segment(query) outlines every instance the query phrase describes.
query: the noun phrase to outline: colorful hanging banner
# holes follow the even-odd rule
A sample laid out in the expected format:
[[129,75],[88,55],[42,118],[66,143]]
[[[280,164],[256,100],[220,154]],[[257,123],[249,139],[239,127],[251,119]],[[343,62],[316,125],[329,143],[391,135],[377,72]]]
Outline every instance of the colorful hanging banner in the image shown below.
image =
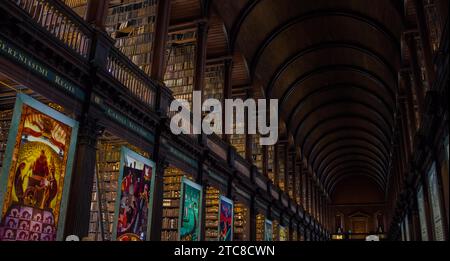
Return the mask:
[[0,207],[1,211],[0,218],[0,240],[11,241],[47,241],[62,240],[67,203],[70,187],[71,174],[78,130],[77,122],[30,97],[23,94],[17,94],[13,117],[9,133],[5,157],[0,179]]
[[141,156],[125,147],[121,147],[120,174],[120,181],[117,192],[118,198],[116,201],[115,214],[115,220],[113,230],[113,239],[120,241],[148,241],[150,238],[152,211],[155,180],[155,170],[156,166],[154,162]]
[[220,196],[219,207],[219,241],[232,241],[233,239],[233,218],[234,216],[233,201],[223,196]]
[[202,187],[199,185],[192,182],[184,177],[182,181],[181,196],[181,203],[179,219],[179,241],[200,241],[201,216],[202,202]]

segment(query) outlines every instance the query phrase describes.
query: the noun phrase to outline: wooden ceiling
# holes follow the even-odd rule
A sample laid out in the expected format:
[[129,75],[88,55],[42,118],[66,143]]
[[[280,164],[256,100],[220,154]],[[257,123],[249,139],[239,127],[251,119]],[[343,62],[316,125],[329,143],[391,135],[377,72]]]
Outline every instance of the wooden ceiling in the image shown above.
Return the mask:
[[343,0],[339,1],[323,0],[213,0],[214,9],[222,19],[229,42],[230,51],[234,54],[242,54],[246,70],[233,71],[233,74],[247,74],[249,78],[247,83],[261,84],[265,97],[279,99],[280,115],[286,124],[289,133],[318,176],[325,188],[331,192],[339,180],[355,174],[369,177],[379,185],[382,190],[386,188],[394,124],[394,116],[398,86],[397,76],[401,63],[401,33],[404,29],[405,20],[402,14],[402,1],[390,0]]

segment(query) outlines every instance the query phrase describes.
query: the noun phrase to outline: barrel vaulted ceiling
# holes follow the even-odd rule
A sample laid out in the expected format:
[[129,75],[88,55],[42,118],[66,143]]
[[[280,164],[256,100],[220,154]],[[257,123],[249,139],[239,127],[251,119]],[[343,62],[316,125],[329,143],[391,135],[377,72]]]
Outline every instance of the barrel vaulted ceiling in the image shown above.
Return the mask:
[[266,98],[279,99],[280,114],[295,142],[325,188],[330,192],[340,180],[353,175],[364,175],[376,182],[382,189],[386,187],[396,106],[396,98],[398,86],[397,74],[400,64],[400,38],[403,24],[397,0],[377,0],[375,5],[373,0],[347,0],[343,1],[315,0],[213,0],[213,7],[223,20],[229,44],[232,51],[241,53],[245,60],[252,82],[261,85]]

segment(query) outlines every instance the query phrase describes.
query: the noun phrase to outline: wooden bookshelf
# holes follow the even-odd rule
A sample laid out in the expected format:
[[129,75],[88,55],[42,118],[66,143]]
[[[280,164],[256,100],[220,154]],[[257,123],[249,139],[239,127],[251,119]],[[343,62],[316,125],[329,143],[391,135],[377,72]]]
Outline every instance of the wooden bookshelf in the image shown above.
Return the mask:
[[163,195],[163,213],[162,224],[161,241],[178,241],[178,222],[180,210],[181,184],[183,177],[193,180],[191,176],[179,169],[172,167],[170,167],[165,170],[164,174]]
[[284,152],[285,148],[285,145],[280,145],[279,143],[278,148],[278,160],[277,158],[278,166],[278,184],[279,188],[283,191],[286,191],[285,177],[286,173],[285,164],[285,156]]
[[[244,134],[234,134],[230,135],[230,144],[235,148],[237,153],[243,158],[245,159],[246,155],[246,135]],[[241,123],[233,123],[234,133],[236,133],[236,131],[237,127],[241,128],[243,125],[245,128],[245,123],[243,122]]]
[[[296,200],[296,198],[294,194],[294,185],[295,187],[293,176],[295,175],[295,171],[293,167],[292,161],[287,163],[288,168],[287,171],[287,186],[288,194],[291,199]],[[291,155],[290,157],[289,155],[288,159],[292,159]]]
[[244,204],[237,202],[235,202],[234,209],[234,231],[233,240],[236,241],[248,241],[249,229],[248,227],[249,223],[249,216],[248,218],[249,213],[248,209]]
[[205,199],[205,241],[217,241],[219,237],[218,228],[219,230],[219,203],[220,191],[213,187],[209,186],[206,188]]
[[120,51],[130,58],[130,60],[141,68],[145,73],[150,74],[151,70],[152,54],[154,39],[157,10],[157,0],[126,0],[119,4],[113,4],[109,7],[105,25],[105,30],[112,38],[116,40],[115,45]]
[[263,173],[263,148],[260,144],[260,135],[258,134],[254,135],[252,135],[252,140],[253,138],[252,145],[252,159],[255,166],[256,166],[260,173]]
[[[224,94],[224,63],[217,64],[207,65],[205,69],[204,86],[202,92],[202,100],[204,101],[207,99],[215,99],[219,101],[221,105],[223,104]],[[212,129],[217,132],[222,131],[221,129]],[[216,134],[220,137],[222,137],[222,134]]]
[[272,229],[273,235],[273,241],[279,241],[279,223],[278,221],[274,219],[272,222],[273,231]]
[[96,158],[97,162],[96,167],[96,174],[94,177],[94,184],[92,190],[90,214],[89,238],[96,240],[111,240],[113,235],[112,235],[114,223],[115,207],[117,196],[117,192],[119,184],[119,179],[121,151],[122,146],[125,146],[147,158],[149,157],[149,154],[144,152],[138,148],[129,144],[122,140],[107,133],[106,133],[97,141],[97,151]]
[[223,63],[219,64],[211,65],[206,66],[205,71],[204,82],[203,93],[202,91],[203,96],[203,100],[210,99],[216,99],[222,102],[224,95],[223,91],[224,89],[224,64]]
[[265,216],[262,214],[257,214],[256,217],[256,241],[264,241],[265,223]]
[[169,33],[167,53],[167,65],[164,80],[167,87],[172,90],[175,99],[183,99],[188,101],[192,106],[192,94],[194,86],[194,75],[195,71],[194,69],[196,50],[196,31],[192,29],[182,31]]
[[6,149],[8,136],[10,127],[11,127],[11,122],[13,114],[13,110],[3,110],[5,111],[0,111],[0,170],[3,164],[3,159]]
[[[100,140],[97,145],[97,172],[94,179],[94,185],[92,191],[91,208],[90,215],[89,237],[99,240],[102,239],[109,240],[112,238],[113,224],[115,209],[115,202],[117,195],[118,182],[120,159],[120,152],[121,144],[114,142],[109,142],[105,140]],[[103,238],[101,234],[103,230]]]
[[89,0],[64,0],[64,3],[68,6],[79,15],[79,16],[84,18],[85,15],[87,10],[87,1]]

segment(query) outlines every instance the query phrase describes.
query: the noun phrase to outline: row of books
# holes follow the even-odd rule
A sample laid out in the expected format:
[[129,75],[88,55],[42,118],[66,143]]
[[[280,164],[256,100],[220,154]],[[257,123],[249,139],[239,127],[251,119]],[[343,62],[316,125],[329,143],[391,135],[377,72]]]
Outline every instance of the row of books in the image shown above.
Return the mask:
[[279,145],[278,148],[278,160],[277,158],[278,164],[278,185],[281,190],[284,191],[286,190],[285,185],[285,173],[286,175],[285,168],[285,146],[283,145]]
[[264,236],[265,230],[265,216],[262,214],[257,214],[256,217],[256,241],[263,241],[265,240]]
[[6,150],[7,140],[13,114],[13,110],[7,110],[3,111],[0,111],[0,168],[1,168],[3,160],[4,155]]
[[178,217],[174,218],[172,218],[164,217],[162,220],[162,229],[169,230],[176,230],[178,227]]
[[[104,227],[106,238],[111,238],[112,234],[112,221],[114,220],[116,195],[118,186],[118,182],[120,158],[120,144],[104,142],[102,141],[97,144],[97,168],[99,180],[95,175],[94,184],[92,190],[90,216],[91,214],[89,237],[98,239],[103,237],[99,234],[101,233],[100,224]],[[99,208],[100,204],[105,204],[104,209],[108,213],[100,213],[102,212]],[[97,185],[97,182],[101,182],[102,184]],[[101,190],[97,190],[100,186]],[[103,196],[104,201],[101,200]]]
[[205,72],[203,92],[203,99],[213,98],[218,100],[221,101],[223,100],[224,80],[224,66],[223,64],[220,64],[216,65],[206,66]]
[[133,1],[126,1],[118,5],[109,8],[105,26],[106,30],[112,38],[116,39],[115,46],[125,54],[131,61],[142,69],[146,73],[150,73],[151,69],[152,54],[156,19],[156,14],[157,0],[135,0]]
[[186,60],[178,61],[171,63],[167,64],[165,78],[168,79],[184,77],[192,77],[194,71],[193,60],[189,59],[187,59],[189,58],[185,56]]
[[242,134],[234,134],[230,136],[230,141],[231,145],[235,148],[238,154],[243,158],[245,158],[246,150],[246,136]]
[[247,208],[244,204],[237,202],[236,202],[234,206],[234,235],[233,240],[238,241],[247,241],[249,240],[248,235],[249,234],[248,227],[248,215],[249,213]]
[[191,91],[193,87],[193,83],[194,79],[193,76],[189,76],[189,77],[178,78],[167,80],[165,82],[167,87],[171,88],[171,89],[175,87],[185,87],[185,88],[181,90],[186,90],[189,88]]
[[126,14],[131,15],[135,15],[136,17],[143,16],[144,16],[150,12],[147,10],[153,10],[153,13],[157,12],[156,11],[157,4],[157,0],[123,0],[120,5],[116,5],[111,7],[108,11],[108,12],[111,16],[116,15]]
[[163,212],[161,240],[164,241],[174,241],[178,240],[178,217],[180,209],[180,193],[181,184],[183,177],[188,176],[182,170],[172,167],[168,167],[170,168],[165,169],[163,183],[163,191],[164,189],[163,198]]
[[252,156],[253,162],[261,174],[262,172],[263,174],[263,148],[260,144],[259,142],[260,136],[259,134],[255,134],[257,135],[252,135],[253,142],[252,143]]
[[165,78],[165,85],[171,89],[176,99],[184,99],[192,103],[192,96],[194,77],[194,72],[195,44],[190,44],[181,46],[171,47],[168,58],[166,71]]
[[218,225],[219,219],[218,221],[219,211],[219,203],[220,191],[214,187],[208,186],[206,190],[205,197],[205,213],[206,211],[205,220],[205,237],[206,241],[218,241]]
[[168,44],[170,45],[175,43],[179,44],[186,43],[192,43],[196,41],[197,34],[196,29],[190,29],[192,30],[188,30],[181,32],[173,32],[169,33],[168,38]]

